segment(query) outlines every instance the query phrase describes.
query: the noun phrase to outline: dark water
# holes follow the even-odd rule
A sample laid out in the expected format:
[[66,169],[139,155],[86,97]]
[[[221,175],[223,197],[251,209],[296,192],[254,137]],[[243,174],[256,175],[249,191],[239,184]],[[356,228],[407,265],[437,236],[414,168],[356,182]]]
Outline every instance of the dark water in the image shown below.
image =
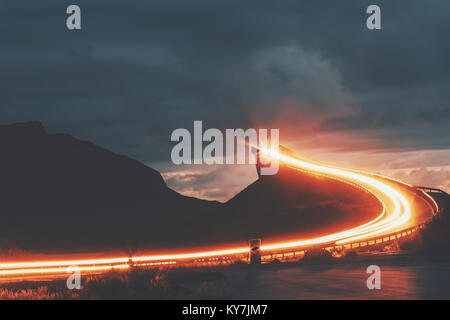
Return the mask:
[[[358,263],[327,266],[323,265],[283,267],[277,268],[272,267],[247,270],[233,270],[225,272],[226,283],[228,287],[230,298],[241,299],[450,299],[450,261],[403,261],[401,262],[378,262]],[[377,264],[381,269],[381,290],[369,290],[366,285],[368,276],[365,269],[372,264]]]

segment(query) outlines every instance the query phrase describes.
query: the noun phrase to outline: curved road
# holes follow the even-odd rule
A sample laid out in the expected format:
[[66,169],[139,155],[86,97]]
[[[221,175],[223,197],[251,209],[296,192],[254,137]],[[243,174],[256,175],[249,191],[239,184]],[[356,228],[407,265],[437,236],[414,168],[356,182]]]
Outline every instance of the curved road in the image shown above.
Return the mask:
[[[343,169],[316,163],[303,159],[289,151],[275,151],[267,149],[260,149],[261,155],[270,159],[277,159],[282,163],[296,170],[339,180],[365,190],[369,192],[379,200],[383,208],[377,217],[365,223],[343,231],[319,237],[306,239],[298,239],[289,242],[269,243],[261,247],[262,252],[269,251],[284,250],[292,248],[302,249],[319,245],[336,245],[349,243],[388,234],[409,228],[429,220],[439,209],[435,201],[426,193],[408,184],[382,176],[369,173]],[[82,272],[102,272],[114,269],[128,269],[132,265],[154,265],[175,264],[187,259],[228,257],[249,253],[249,247],[241,247],[222,250],[191,252],[182,252],[174,254],[128,257],[81,259],[33,261],[0,263],[0,281],[21,280],[40,278],[51,275],[66,275],[70,266],[78,266]]]

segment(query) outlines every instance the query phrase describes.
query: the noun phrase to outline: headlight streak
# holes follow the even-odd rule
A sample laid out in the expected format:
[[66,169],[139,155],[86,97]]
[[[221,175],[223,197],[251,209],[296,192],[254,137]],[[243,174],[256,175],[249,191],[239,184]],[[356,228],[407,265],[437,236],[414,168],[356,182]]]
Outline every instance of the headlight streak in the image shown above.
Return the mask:
[[[14,275],[37,274],[51,274],[68,273],[68,267],[59,267],[57,268],[42,268],[22,269],[2,270],[0,274],[3,275]],[[79,267],[79,271],[89,271],[87,272],[102,271],[119,270],[128,269],[130,266],[127,264],[119,264],[121,265],[97,266],[91,266]]]
[[432,202],[434,206],[435,212],[438,212],[439,211],[439,207],[437,203],[434,199],[434,198],[429,195],[429,194],[422,190],[420,190],[423,195],[424,195]]
[[[373,236],[395,231],[409,222],[411,218],[411,210],[409,202],[401,193],[390,186],[376,179],[374,174],[367,174],[373,177],[355,171],[335,168],[328,166],[310,163],[284,154],[280,152],[276,153],[268,149],[260,149],[263,155],[278,160],[295,169],[329,177],[357,186],[369,192],[379,200],[383,207],[382,212],[374,219],[356,227],[339,232],[315,238],[288,242],[272,243],[261,247],[261,251],[266,251],[323,244],[343,244],[357,240],[369,238]],[[169,261],[187,259],[207,258],[249,253],[249,247],[233,248],[232,249],[161,255],[147,255],[143,256],[97,259],[92,259],[22,262],[0,263],[0,276],[27,274],[40,274],[65,273],[68,266],[77,265],[84,271],[97,271],[117,269],[126,269],[133,264],[137,265],[152,261]]]
[[[373,195],[375,190],[392,202],[394,206],[391,213],[387,214],[385,219],[376,219],[368,223],[352,229],[337,233],[316,238],[305,240],[281,243],[261,247],[261,250],[268,250],[321,244],[331,242],[336,242],[336,244],[342,244],[356,240],[370,237],[396,228],[407,223],[411,216],[411,211],[409,203],[403,195],[391,187],[375,179],[354,172],[306,162],[280,153],[276,153],[269,149],[260,149],[264,155],[293,166],[311,171],[338,177],[345,179],[370,189]],[[387,209],[385,202],[378,197],[383,206],[383,215]]]

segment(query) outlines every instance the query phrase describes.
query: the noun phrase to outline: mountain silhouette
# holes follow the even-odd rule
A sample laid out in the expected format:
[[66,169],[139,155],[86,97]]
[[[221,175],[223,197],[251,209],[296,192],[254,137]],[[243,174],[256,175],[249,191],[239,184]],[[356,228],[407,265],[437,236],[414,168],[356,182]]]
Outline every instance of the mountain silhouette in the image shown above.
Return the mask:
[[172,245],[191,234],[186,225],[193,225],[205,215],[211,214],[220,203],[183,196],[167,187],[161,175],[155,170],[125,156],[116,154],[88,142],[76,139],[66,134],[48,134],[40,123],[31,122],[0,126],[0,192],[1,196],[0,205],[2,223],[0,227],[0,237],[29,250],[68,248],[94,248],[140,246],[154,243]]
[[216,215],[216,223],[218,227],[215,233],[218,240],[225,240],[238,241],[241,237],[271,239],[300,239],[340,231],[349,227],[362,224],[372,219],[381,212],[382,206],[375,197],[368,193],[342,182],[300,172],[288,167],[280,166],[279,174],[271,176],[262,176],[256,181],[219,208],[220,214]]
[[82,141],[66,134],[49,134],[39,122],[28,122],[0,126],[0,219],[0,241],[11,243],[24,250],[41,252],[104,249],[123,249],[132,251],[141,248],[149,249],[194,246],[229,242],[245,244],[247,239],[254,237],[274,239],[290,237],[305,237],[314,234],[336,231],[368,221],[380,212],[381,207],[375,198],[367,193],[341,182],[310,175],[284,167],[274,176],[263,176],[226,203],[202,200],[184,196],[168,188],[159,173],[137,161],[123,155],[116,154],[86,141]]

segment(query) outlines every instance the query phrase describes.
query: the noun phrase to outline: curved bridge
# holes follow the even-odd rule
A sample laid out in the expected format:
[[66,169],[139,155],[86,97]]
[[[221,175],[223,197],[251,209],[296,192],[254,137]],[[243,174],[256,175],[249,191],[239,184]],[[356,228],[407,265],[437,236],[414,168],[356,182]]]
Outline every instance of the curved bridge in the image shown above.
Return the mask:
[[[321,164],[305,159],[286,149],[282,148],[277,152],[267,149],[260,149],[261,156],[276,160],[285,165],[304,174],[310,174],[338,180],[370,193],[377,198],[383,208],[379,215],[372,220],[365,223],[343,231],[314,238],[298,239],[289,242],[269,243],[260,247],[261,257],[262,262],[269,262],[275,259],[282,260],[296,260],[301,258],[310,250],[326,250],[332,252],[338,252],[344,250],[369,250],[377,246],[410,239],[442,212],[434,198],[430,194],[445,192],[437,189],[413,186],[400,181],[376,174],[352,170],[343,169]],[[21,261],[0,263],[0,281],[24,280],[47,277],[67,276],[69,266],[77,266],[81,272],[98,273],[113,270],[124,270],[137,267],[149,267],[179,265],[212,265],[233,263],[239,260],[249,261],[250,247],[241,247],[222,250],[191,252],[183,252],[174,254],[85,259],[59,259],[40,261]]]

